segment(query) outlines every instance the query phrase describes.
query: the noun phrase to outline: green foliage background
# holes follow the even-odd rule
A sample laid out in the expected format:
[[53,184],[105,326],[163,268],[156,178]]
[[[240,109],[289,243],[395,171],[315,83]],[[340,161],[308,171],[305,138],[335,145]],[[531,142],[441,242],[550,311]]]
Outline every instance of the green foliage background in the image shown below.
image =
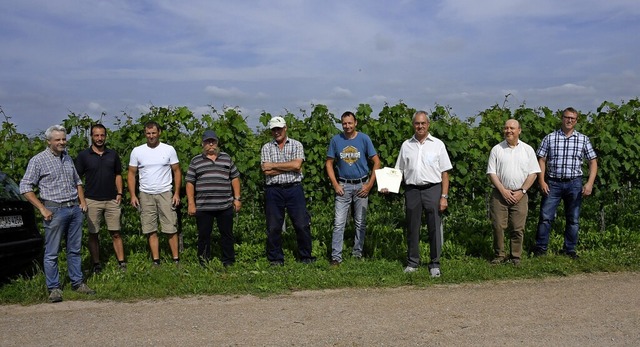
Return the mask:
[[[543,107],[534,109],[522,106],[513,110],[495,105],[466,120],[458,119],[446,106],[436,105],[431,114],[431,133],[446,143],[453,165],[449,206],[445,219],[444,258],[455,259],[466,256],[491,257],[491,229],[487,213],[487,202],[491,187],[485,173],[488,156],[492,147],[502,140],[503,123],[510,118],[518,119],[523,129],[521,139],[536,149],[544,136],[560,126],[560,111]],[[124,113],[116,117],[115,126],[108,133],[108,146],[119,153],[126,169],[132,147],[145,143],[142,124],[152,119],[163,126],[161,140],[175,147],[179,157],[181,168],[185,172],[192,157],[200,152],[200,135],[207,129],[214,129],[219,136],[222,149],[234,159],[242,175],[243,208],[236,218],[234,227],[238,262],[252,262],[264,258],[265,231],[264,202],[264,178],[259,170],[261,145],[272,139],[266,125],[272,114],[261,113],[259,126],[252,130],[238,109],[228,108],[221,112],[212,107],[208,114],[197,117],[186,107],[155,107],[136,118]],[[640,238],[637,234],[640,170],[640,101],[634,99],[619,105],[604,101],[597,112],[580,115],[577,129],[590,137],[598,155],[599,171],[593,196],[584,200],[581,221],[580,251],[638,247]],[[330,113],[325,105],[312,105],[311,113],[300,109],[300,117],[289,112],[279,115],[287,120],[289,136],[302,142],[305,148],[304,185],[312,218],[315,256],[327,258],[330,252],[333,223],[333,191],[324,170],[326,151],[330,138],[339,132],[339,117]],[[401,262],[405,257],[403,200],[401,195],[371,193],[365,257]],[[416,110],[401,102],[396,105],[386,105],[377,116],[372,116],[372,107],[361,103],[356,110],[359,130],[369,135],[377,149],[383,166],[394,166],[401,143],[413,135],[411,117]],[[42,137],[32,138],[20,133],[1,110],[5,118],[0,131],[0,169],[17,180],[21,178],[30,158],[46,146]],[[72,157],[88,146],[90,125],[101,119],[71,113],[61,122],[68,130],[68,150]],[[148,252],[145,238],[141,235],[139,217],[125,200],[123,230],[128,257],[138,257]],[[183,258],[195,258],[196,229],[194,220],[186,215],[186,207],[181,207],[181,227],[184,243]],[[532,247],[539,208],[540,195],[535,184],[530,193],[530,211],[527,225],[526,250]],[[553,251],[562,246],[563,218],[559,218],[555,224],[550,246]],[[284,245],[287,257],[293,257],[296,249],[294,232],[288,226],[285,232]],[[109,242],[102,242],[102,256],[106,262],[112,255]],[[349,223],[345,237],[347,248],[353,244],[353,226]],[[427,234],[423,233],[423,254],[428,255]],[[561,207],[557,215],[564,215]]]

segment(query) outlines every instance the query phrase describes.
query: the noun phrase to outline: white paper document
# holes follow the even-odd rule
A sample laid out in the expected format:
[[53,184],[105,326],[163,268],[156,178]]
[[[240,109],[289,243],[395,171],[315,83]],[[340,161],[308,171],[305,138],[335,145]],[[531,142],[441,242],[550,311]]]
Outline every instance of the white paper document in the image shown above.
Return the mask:
[[385,188],[390,192],[394,193],[398,193],[399,189],[402,179],[402,172],[394,168],[386,167],[381,169],[375,170],[376,174],[376,180],[378,187],[378,192]]

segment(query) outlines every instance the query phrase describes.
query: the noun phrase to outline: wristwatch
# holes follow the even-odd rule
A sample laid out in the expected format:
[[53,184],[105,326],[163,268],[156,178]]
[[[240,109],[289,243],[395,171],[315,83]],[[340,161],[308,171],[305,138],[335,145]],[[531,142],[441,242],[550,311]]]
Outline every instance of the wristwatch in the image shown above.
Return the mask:
[[442,198],[448,199],[448,194],[442,194],[441,197]]
[[524,195],[525,194],[527,193],[527,190],[523,188],[520,189]]

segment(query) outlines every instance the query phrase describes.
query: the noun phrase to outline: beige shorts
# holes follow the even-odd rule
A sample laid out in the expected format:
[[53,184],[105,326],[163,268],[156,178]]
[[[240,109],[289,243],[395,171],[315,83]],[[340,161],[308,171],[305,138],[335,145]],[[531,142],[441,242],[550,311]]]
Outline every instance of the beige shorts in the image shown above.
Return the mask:
[[141,224],[142,232],[145,234],[153,233],[158,231],[158,218],[160,222],[160,231],[166,234],[175,234],[177,231],[177,214],[172,205],[172,201],[173,193],[170,191],[158,194],[148,194],[140,191],[139,199],[141,210]]
[[115,200],[100,201],[86,198],[87,208],[86,218],[88,223],[88,230],[90,234],[95,234],[99,232],[102,221],[104,220],[109,231],[119,231],[121,228],[120,220],[121,214],[121,206]]

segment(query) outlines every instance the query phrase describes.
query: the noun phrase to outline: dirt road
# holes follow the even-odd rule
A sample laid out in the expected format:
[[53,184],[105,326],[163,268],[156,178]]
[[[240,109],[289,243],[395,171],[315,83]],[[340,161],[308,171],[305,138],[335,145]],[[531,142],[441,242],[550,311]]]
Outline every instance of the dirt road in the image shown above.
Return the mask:
[[297,292],[263,299],[251,296],[210,296],[130,303],[97,301],[67,301],[57,304],[43,304],[24,307],[13,305],[0,306],[0,346],[59,346],[82,345],[105,346],[438,346],[484,345],[565,346],[640,346],[640,273],[601,273],[564,278],[456,285],[439,285],[426,288],[354,289]]

